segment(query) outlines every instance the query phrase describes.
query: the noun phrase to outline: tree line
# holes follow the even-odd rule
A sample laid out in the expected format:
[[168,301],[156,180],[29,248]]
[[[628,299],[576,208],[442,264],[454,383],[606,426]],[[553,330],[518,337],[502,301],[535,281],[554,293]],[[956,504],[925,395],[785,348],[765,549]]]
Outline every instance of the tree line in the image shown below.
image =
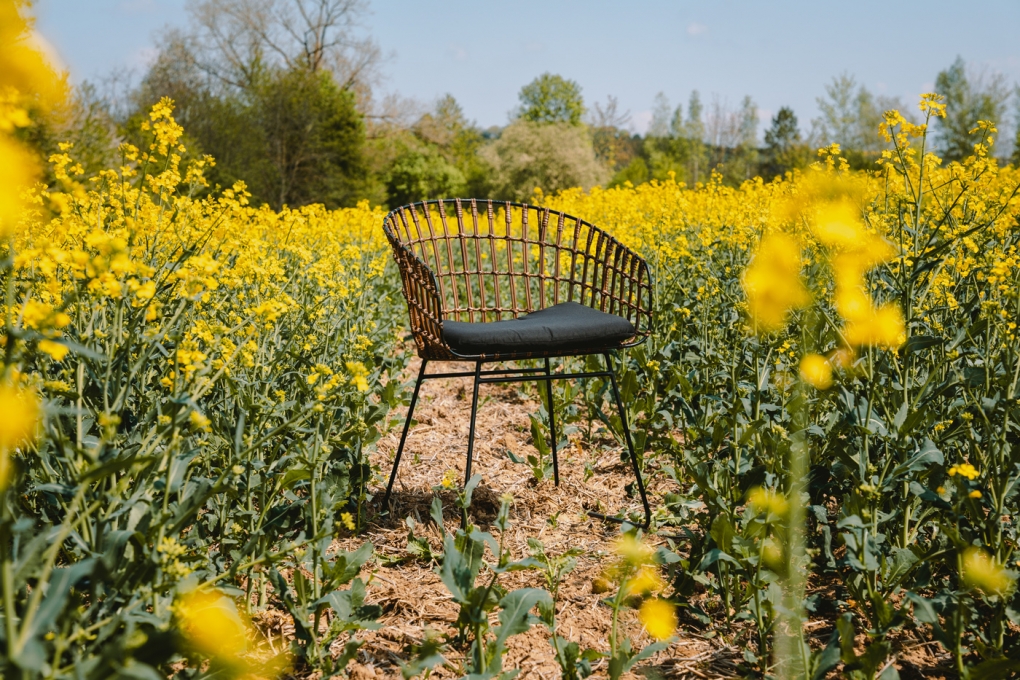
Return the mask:
[[[575,186],[589,188],[672,178],[692,185],[715,177],[731,185],[759,175],[767,180],[813,162],[816,148],[836,142],[853,167],[873,167],[886,145],[876,133],[884,111],[895,107],[908,117],[913,107],[895,99],[875,95],[848,73],[835,77],[817,100],[820,115],[803,129],[792,108],[781,107],[759,138],[759,109],[748,95],[735,108],[717,96],[706,102],[695,90],[685,104],[672,105],[663,93],[655,97],[650,124],[644,134],[633,133],[630,113],[620,111],[616,98],[588,106],[576,81],[546,72],[520,88],[519,103],[506,126],[483,129],[468,119],[452,94],[442,97],[427,109],[395,97],[377,101],[373,94],[383,57],[377,44],[359,33],[367,0],[197,0],[189,5],[190,25],[166,31],[159,41],[157,56],[138,83],[114,95],[86,82],[75,89],[64,110],[40,119],[25,134],[44,156],[56,151],[59,142],[69,138],[87,171],[110,166],[121,142],[140,143],[147,112],[163,96],[176,101],[176,117],[185,129],[186,160],[211,155],[217,163],[207,174],[213,185],[230,186],[243,179],[256,202],[277,208],[322,202],[329,207],[348,206],[363,198],[390,207],[425,198],[455,195],[527,200],[537,186],[548,192]],[[959,160],[970,153],[974,142],[969,133],[979,119],[1008,123],[1010,104],[1020,119],[1020,97],[1001,75],[975,73],[959,58],[936,77],[936,90],[946,97],[947,115],[935,132],[939,151],[946,160]],[[1020,124],[1012,145],[1001,143],[992,151],[1007,161],[1020,162]]]

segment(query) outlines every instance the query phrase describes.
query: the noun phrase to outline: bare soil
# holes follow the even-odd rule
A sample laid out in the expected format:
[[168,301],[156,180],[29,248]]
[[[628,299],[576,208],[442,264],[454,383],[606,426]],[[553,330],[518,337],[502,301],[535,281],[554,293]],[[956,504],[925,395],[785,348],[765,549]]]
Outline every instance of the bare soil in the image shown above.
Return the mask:
[[[560,486],[549,479],[537,483],[530,466],[512,462],[509,452],[521,459],[538,454],[531,442],[530,415],[539,412],[536,389],[514,385],[483,385],[479,404],[472,470],[483,478],[474,494],[470,519],[476,526],[499,535],[492,525],[503,495],[512,495],[510,526],[503,540],[517,559],[528,556],[527,538],[539,538],[551,555],[576,547],[584,551],[560,588],[558,615],[559,634],[586,647],[608,652],[611,611],[591,586],[609,560],[620,526],[591,518],[586,512],[642,512],[639,498],[628,496],[625,487],[634,481],[630,467],[621,457],[621,446],[605,431],[586,446],[580,436],[571,436],[569,446],[559,452]],[[368,586],[367,601],[382,606],[381,630],[357,633],[365,643],[348,669],[352,679],[400,678],[400,667],[410,656],[410,646],[420,644],[428,630],[452,636],[458,608],[435,572],[436,564],[412,558],[408,552],[408,516],[416,522],[415,535],[427,538],[434,553],[441,553],[441,533],[429,518],[430,506],[447,471],[455,471],[458,485],[463,483],[471,402],[471,378],[427,380],[423,385],[393,493],[391,515],[372,515],[365,533],[337,538],[335,548],[352,551],[367,540],[373,543],[378,558],[362,571]],[[685,625],[682,617],[677,641],[636,668],[627,678],[737,678],[747,633],[742,624],[717,628]],[[503,669],[520,668],[520,679],[561,677],[545,627],[536,624],[528,633],[510,638]],[[903,632],[892,661],[904,678],[943,678],[948,659],[942,648]],[[392,414],[394,424],[379,441],[370,459],[378,471],[373,512],[377,512],[400,438],[406,408]],[[293,626],[281,612],[270,611],[257,623],[275,647],[293,634]],[[644,478],[654,511],[656,499],[672,489],[672,483],[649,462]],[[465,649],[446,648],[447,664],[434,669],[432,678],[460,678]],[[506,589],[545,585],[539,572],[525,571],[501,575],[500,582]],[[629,609],[620,627],[637,648],[652,642]],[[805,624],[813,646],[823,646],[832,632],[832,621],[821,619]],[[447,531],[455,531],[460,522],[452,491],[441,490]],[[472,364],[443,364],[434,371],[474,370]],[[652,533],[646,539],[653,545],[666,544],[670,538]],[[594,664],[595,678],[606,677],[606,660]],[[415,358],[405,374],[412,381],[421,365]],[[682,554],[688,551],[683,542],[672,542],[673,549]]]

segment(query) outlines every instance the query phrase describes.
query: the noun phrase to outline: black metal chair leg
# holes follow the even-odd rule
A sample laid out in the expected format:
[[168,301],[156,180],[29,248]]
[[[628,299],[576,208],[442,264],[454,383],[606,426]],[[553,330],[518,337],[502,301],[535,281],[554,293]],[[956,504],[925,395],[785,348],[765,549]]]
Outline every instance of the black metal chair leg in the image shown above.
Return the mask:
[[625,436],[642,503],[645,511],[645,522],[643,528],[646,529],[650,526],[651,510],[647,497],[636,453],[627,421],[624,405],[618,387],[610,356],[608,352],[604,354],[614,395]]
[[[481,373],[482,362],[478,361],[476,365],[474,380],[468,446],[464,480],[465,488],[471,477],[472,459],[473,443],[474,445],[476,420]],[[462,528],[466,528],[468,515],[467,509],[464,509],[462,516]]]
[[395,459],[382,504],[382,511],[387,512],[389,508],[388,504],[403,451],[419,393],[420,387],[424,379],[428,360],[423,359],[409,406],[401,438],[397,450]]
[[[558,458],[557,456],[557,438],[555,420],[552,380],[550,379],[545,381],[547,394],[551,449],[553,461],[554,482],[557,487],[559,484]],[[547,357],[545,360],[545,374],[550,377],[551,374],[550,361]]]

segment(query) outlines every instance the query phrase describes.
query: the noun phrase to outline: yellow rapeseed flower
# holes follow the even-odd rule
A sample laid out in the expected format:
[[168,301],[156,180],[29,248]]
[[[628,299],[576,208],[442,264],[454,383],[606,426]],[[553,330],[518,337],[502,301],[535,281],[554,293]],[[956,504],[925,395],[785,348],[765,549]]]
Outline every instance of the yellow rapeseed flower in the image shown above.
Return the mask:
[[624,593],[624,597],[629,597],[635,595],[644,595],[651,592],[660,592],[665,586],[665,584],[656,568],[651,565],[645,565],[640,568],[635,576],[627,581],[623,586]]
[[444,473],[441,483],[442,488],[451,489],[455,487],[457,483],[458,475],[457,471],[452,469],[447,469]]
[[246,651],[249,626],[241,617],[234,602],[222,592],[217,590],[192,591],[182,596],[175,605],[175,610],[182,634],[192,648],[222,662],[237,664],[241,661],[240,656]]
[[642,566],[654,563],[654,549],[648,546],[631,534],[627,533],[620,536],[614,544],[614,550],[618,556],[622,558],[624,562],[632,566]]
[[801,278],[801,246],[795,239],[785,234],[775,233],[763,239],[751,263],[744,272],[743,287],[748,301],[750,313],[756,332],[768,332],[781,329],[785,325],[788,314],[793,310],[805,306],[810,298]]
[[2,384],[0,388],[0,416],[0,450],[10,451],[32,440],[36,431],[40,416],[40,407],[38,398],[32,391],[8,384]]
[[955,465],[949,468],[948,475],[952,477],[958,474],[965,477],[969,480],[973,480],[979,476],[979,472],[971,463],[964,463],[959,465]]
[[670,638],[677,629],[677,621],[674,604],[656,597],[645,601],[641,606],[638,613],[638,618],[651,637],[661,641]]
[[353,518],[352,514],[349,512],[343,512],[340,517],[342,523],[348,530],[353,531],[357,528]]
[[1015,582],[1015,578],[1002,566],[983,550],[975,547],[969,547],[964,553],[962,561],[962,577],[964,582],[968,587],[982,590],[985,594],[1003,596],[1010,592]]
[[38,341],[38,349],[48,355],[55,361],[59,362],[63,360],[70,350],[67,345],[46,339]]
[[761,487],[755,487],[749,492],[747,497],[748,503],[756,512],[781,516],[785,515],[788,509],[788,504],[787,500],[783,494],[779,492]]
[[843,335],[851,346],[873,346],[890,349],[899,348],[906,340],[906,331],[902,312],[898,307],[892,304],[888,304],[856,317],[849,319]]
[[856,249],[866,235],[860,216],[860,210],[847,199],[825,202],[819,209],[814,221],[813,230],[820,243],[830,248],[845,249]]
[[211,423],[210,419],[198,411],[194,410],[189,413],[189,419],[192,426],[197,430],[205,432],[211,432]]
[[808,354],[803,357],[800,364],[800,375],[803,380],[817,389],[824,390],[829,388],[833,384],[832,371],[832,366],[828,359],[818,354]]

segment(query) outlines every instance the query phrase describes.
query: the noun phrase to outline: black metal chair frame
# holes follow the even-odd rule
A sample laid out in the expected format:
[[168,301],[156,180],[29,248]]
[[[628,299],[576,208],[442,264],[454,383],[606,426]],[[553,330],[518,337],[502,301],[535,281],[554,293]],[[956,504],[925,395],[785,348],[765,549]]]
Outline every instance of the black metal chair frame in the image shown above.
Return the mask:
[[[609,378],[644,511],[644,529],[650,524],[651,510],[612,363],[611,352],[642,343],[651,332],[651,277],[645,261],[598,228],[578,218],[545,208],[509,202],[445,199],[402,206],[389,213],[382,223],[400,272],[411,319],[412,333],[422,360],[382,505],[384,513],[387,509],[423,381],[431,379],[473,377],[472,401],[464,484],[470,479],[480,385],[533,381],[546,383],[554,483],[560,485],[552,381],[560,379]],[[629,319],[637,330],[632,340],[612,346],[575,351],[478,355],[460,355],[441,338],[443,320],[480,317],[524,314],[545,307],[547,300],[557,304],[562,296]],[[602,354],[607,370],[564,373],[552,373],[551,358]],[[430,361],[459,361],[476,363],[473,371],[426,373]],[[542,359],[545,366],[482,370],[485,363]],[[481,271],[481,241],[488,241],[491,271]],[[536,272],[529,272],[529,249],[533,247],[539,248],[541,261]],[[499,277],[509,278],[509,304],[501,304]],[[508,270],[498,268],[496,242],[506,249]],[[571,255],[570,277],[560,271],[560,254]],[[505,233],[498,234],[495,210],[505,211]],[[482,278],[493,277],[495,304],[484,304],[491,295]],[[523,272],[515,272],[514,248],[519,247],[523,258]],[[609,521],[623,522],[627,519],[589,511],[588,515]],[[476,269],[470,269],[467,241],[473,241]],[[546,247],[552,251],[556,269],[547,273]],[[514,281],[526,291],[526,304],[520,304]],[[447,223],[448,205],[457,219],[454,230]],[[479,203],[484,207],[488,225],[480,225]],[[461,265],[458,271],[453,241],[457,241]],[[473,285],[477,277],[478,306],[474,304]],[[537,287],[538,305],[533,304],[532,289]],[[553,216],[558,224],[555,230],[548,228]],[[539,225],[531,236],[531,225]]]

